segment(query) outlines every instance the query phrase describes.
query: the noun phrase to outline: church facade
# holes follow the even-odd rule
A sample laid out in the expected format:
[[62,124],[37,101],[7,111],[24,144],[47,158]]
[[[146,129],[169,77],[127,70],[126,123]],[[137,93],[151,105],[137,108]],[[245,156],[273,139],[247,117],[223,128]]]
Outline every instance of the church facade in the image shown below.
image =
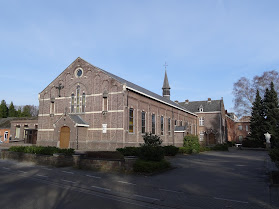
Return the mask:
[[128,146],[139,146],[143,141],[142,137],[147,131],[160,136],[163,141],[163,145],[168,145],[183,146],[183,137],[187,134],[193,134],[197,135],[198,121],[198,116],[176,103],[170,100],[170,89],[166,73],[163,88],[163,97],[97,67],[92,65],[81,58],[78,58],[69,66],[39,94],[39,105],[38,128],[37,145],[50,146],[55,146],[63,148],[71,148],[85,150],[115,150],[116,148]]

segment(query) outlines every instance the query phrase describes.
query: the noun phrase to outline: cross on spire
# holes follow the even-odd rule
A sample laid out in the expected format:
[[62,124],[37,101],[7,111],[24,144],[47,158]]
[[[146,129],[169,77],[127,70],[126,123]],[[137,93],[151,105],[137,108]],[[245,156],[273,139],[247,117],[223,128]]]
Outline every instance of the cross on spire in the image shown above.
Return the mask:
[[165,66],[165,71],[167,66],[168,66],[166,62],[165,63],[163,66]]
[[58,97],[61,97],[60,92],[62,88],[63,90],[64,86],[60,83],[58,84],[60,85],[54,88],[58,89]]

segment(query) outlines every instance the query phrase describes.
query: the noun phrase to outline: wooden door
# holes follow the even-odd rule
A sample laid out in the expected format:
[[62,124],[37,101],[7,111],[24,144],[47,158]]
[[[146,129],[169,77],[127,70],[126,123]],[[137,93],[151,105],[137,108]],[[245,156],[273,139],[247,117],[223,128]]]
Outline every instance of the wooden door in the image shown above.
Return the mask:
[[209,143],[210,145],[215,144],[216,144],[215,135],[212,133],[210,133],[209,136]]
[[69,148],[70,134],[70,128],[65,126],[63,127],[61,127],[60,134],[60,148]]

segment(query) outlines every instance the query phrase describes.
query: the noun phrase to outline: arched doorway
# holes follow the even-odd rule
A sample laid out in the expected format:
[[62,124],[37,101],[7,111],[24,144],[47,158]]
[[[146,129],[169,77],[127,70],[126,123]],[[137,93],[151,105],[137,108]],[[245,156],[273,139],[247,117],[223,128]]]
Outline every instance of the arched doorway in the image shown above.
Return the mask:
[[64,127],[61,127],[60,134],[60,148],[69,148],[70,134],[70,128],[66,126],[62,126]]

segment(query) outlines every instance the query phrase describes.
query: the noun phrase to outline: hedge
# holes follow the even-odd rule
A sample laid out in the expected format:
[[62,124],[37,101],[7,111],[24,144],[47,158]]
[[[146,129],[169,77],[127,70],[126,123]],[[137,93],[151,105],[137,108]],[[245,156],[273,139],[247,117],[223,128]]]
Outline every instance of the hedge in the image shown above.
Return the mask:
[[156,171],[160,171],[165,169],[170,168],[170,164],[169,162],[165,160],[157,161],[146,161],[138,159],[134,164],[133,167],[134,172],[145,173],[151,173]]
[[35,154],[52,155],[55,153],[62,153],[66,155],[70,155],[74,154],[74,149],[61,149],[56,147],[52,147],[48,146],[49,147],[37,146],[13,146],[9,148],[9,151],[17,152],[21,152]]

